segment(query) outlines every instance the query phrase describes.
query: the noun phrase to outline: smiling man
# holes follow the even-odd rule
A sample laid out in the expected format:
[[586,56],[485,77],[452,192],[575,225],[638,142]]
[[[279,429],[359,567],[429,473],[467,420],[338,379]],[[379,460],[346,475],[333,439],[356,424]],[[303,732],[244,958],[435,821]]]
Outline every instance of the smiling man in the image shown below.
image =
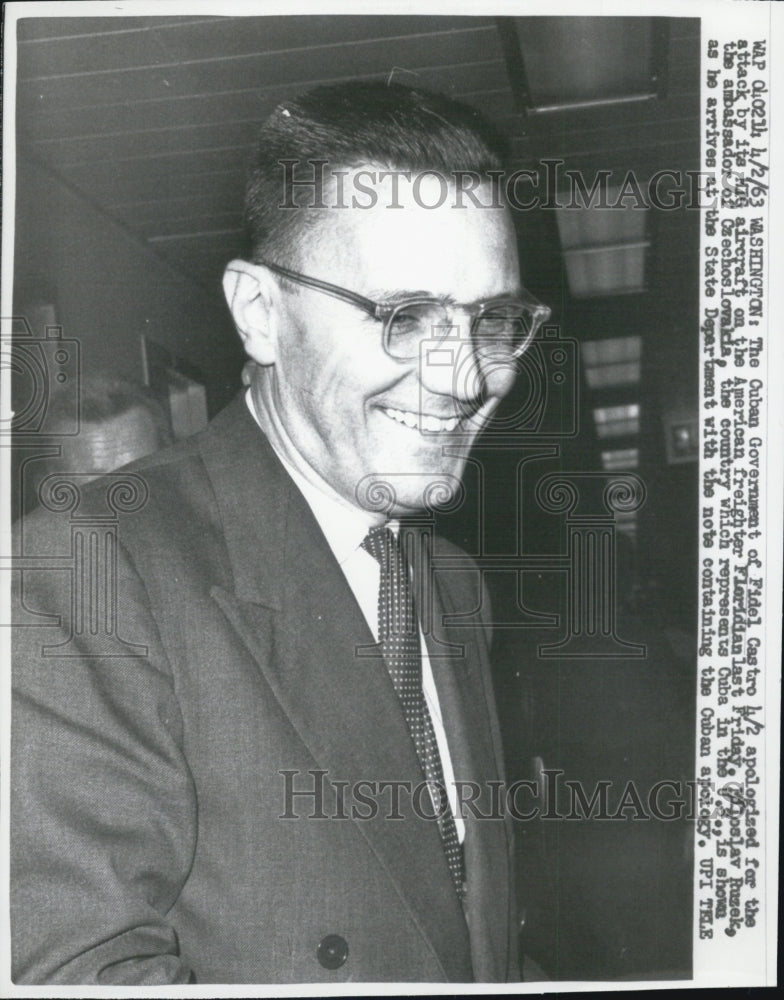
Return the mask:
[[[396,86],[357,83],[320,89],[278,108],[263,128],[245,202],[253,252],[229,264],[224,281],[227,300],[252,366],[244,371],[247,388],[201,435],[126,470],[143,484],[144,503],[117,518],[116,627],[110,636],[73,610],[67,573],[25,572],[25,606],[59,617],[61,630],[21,630],[15,653],[13,939],[16,982],[107,984],[441,981],[500,981],[519,978],[510,830],[497,794],[504,777],[489,674],[489,620],[481,580],[464,555],[432,537],[432,499],[455,503],[469,447],[514,381],[516,365],[547,313],[520,285],[513,227],[494,185],[501,166],[486,127],[473,111],[445,98]],[[66,551],[69,526],[41,515],[34,532],[43,552]],[[101,482],[85,490],[80,517],[103,497]]]
[[[464,449],[445,448],[453,439],[469,445],[511,386],[515,372],[513,357],[482,370],[468,331],[474,303],[490,303],[483,326],[491,327],[517,307],[514,295],[519,293],[517,255],[511,221],[504,210],[468,204],[459,208],[448,202],[432,208],[440,183],[428,175],[424,183],[397,189],[397,211],[390,210],[389,176],[381,181],[375,205],[341,210],[322,209],[316,239],[306,240],[299,253],[308,275],[260,258],[260,263],[231,262],[225,276],[226,294],[247,352],[258,365],[251,393],[254,411],[274,450],[324,493],[354,506],[361,502],[357,487],[370,475],[396,484],[395,514],[422,509],[422,483],[443,475],[456,482],[462,473]],[[365,165],[350,174],[372,172]]]

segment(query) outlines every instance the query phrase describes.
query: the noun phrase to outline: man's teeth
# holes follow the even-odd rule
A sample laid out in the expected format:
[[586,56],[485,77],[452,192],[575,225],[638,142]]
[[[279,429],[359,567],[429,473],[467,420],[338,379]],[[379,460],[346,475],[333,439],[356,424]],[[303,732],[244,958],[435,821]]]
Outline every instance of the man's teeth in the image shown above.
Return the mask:
[[410,428],[435,433],[452,431],[456,429],[460,421],[458,417],[442,418],[430,415],[421,415],[408,411],[404,411],[391,408],[384,408],[383,412],[391,418],[405,425]]

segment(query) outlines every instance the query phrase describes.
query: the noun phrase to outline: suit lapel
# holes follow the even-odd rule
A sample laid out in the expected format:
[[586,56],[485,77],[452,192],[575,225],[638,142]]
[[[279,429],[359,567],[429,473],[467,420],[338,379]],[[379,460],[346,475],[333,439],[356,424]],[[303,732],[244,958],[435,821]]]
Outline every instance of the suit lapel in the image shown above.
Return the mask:
[[[258,663],[275,696],[319,768],[326,770],[328,779],[351,782],[407,781],[414,788],[423,778],[397,697],[380,654],[373,656],[374,640],[350,589],[308,505],[282,467],[241,401],[242,410],[226,417],[203,441],[202,454],[216,492],[234,576],[234,592],[216,586],[213,594]],[[470,980],[469,945],[465,919],[454,891],[436,825],[413,814],[409,795],[399,797],[405,822],[388,820],[389,792],[378,792],[379,814],[355,824],[390,877],[444,971],[444,979]]]
[[[466,832],[464,847],[468,891],[466,909],[470,932],[473,969],[477,981],[505,981],[508,964],[510,874],[507,831],[489,782],[502,780],[503,776],[498,755],[499,747],[493,745],[491,735],[494,726],[488,692],[485,687],[489,669],[483,638],[473,629],[442,626],[442,615],[468,612],[472,597],[453,584],[448,585],[451,574],[434,574],[430,577],[434,582],[434,628],[428,644],[440,705],[446,728],[456,780],[477,783],[482,791],[476,802],[477,816],[465,808]],[[443,656],[446,641],[463,649],[462,655]]]

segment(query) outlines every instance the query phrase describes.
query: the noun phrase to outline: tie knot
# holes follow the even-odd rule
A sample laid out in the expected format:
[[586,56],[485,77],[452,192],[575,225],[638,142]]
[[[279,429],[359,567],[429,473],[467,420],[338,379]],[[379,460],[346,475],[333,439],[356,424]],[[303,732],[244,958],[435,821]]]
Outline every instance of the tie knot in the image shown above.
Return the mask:
[[392,567],[399,556],[399,550],[398,541],[394,533],[384,524],[373,528],[368,532],[361,545],[380,565],[382,569],[387,570]]

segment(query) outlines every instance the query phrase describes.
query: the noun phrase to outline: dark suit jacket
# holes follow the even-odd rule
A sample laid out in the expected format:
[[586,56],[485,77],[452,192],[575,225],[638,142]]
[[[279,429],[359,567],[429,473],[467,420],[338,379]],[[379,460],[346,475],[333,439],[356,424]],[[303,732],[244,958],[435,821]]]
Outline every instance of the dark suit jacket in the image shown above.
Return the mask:
[[[466,919],[454,891],[435,824],[414,814],[407,796],[400,796],[401,819],[388,819],[387,794],[376,816],[351,818],[355,782],[423,780],[401,711],[382,660],[355,656],[356,645],[373,646],[372,634],[314,518],[239,398],[199,436],[131,467],[149,492],[139,510],[119,516],[115,629],[132,655],[118,655],[112,621],[83,616],[70,594],[81,585],[67,565],[24,571],[20,601],[27,611],[55,615],[44,628],[18,628],[15,637],[12,791],[12,922],[14,979],[21,983],[97,983],[423,981],[491,981],[517,977],[509,829],[504,820],[468,818],[465,851],[469,885]],[[432,659],[458,778],[485,782],[502,778],[500,745],[489,679],[486,630],[447,627],[442,638],[463,647],[463,656]],[[105,509],[101,482],[91,485],[70,515],[39,514],[24,526],[25,554],[69,557],[77,544],[86,560],[97,543],[88,515]],[[481,590],[477,574],[447,573],[435,582],[442,611],[455,614],[479,608]],[[298,790],[315,788],[313,771],[325,771],[323,803],[303,795],[287,803],[298,818],[286,818],[285,781]],[[319,944],[337,934],[348,948],[344,964],[328,969],[319,958]],[[332,781],[348,783],[341,810]]]

